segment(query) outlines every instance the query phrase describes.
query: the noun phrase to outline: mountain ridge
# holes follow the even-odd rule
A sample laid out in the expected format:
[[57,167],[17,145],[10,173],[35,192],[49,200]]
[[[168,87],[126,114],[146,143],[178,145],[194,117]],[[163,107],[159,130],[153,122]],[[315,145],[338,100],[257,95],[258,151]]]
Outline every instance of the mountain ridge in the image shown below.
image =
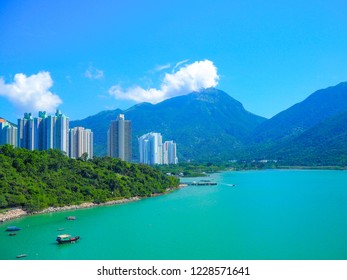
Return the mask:
[[105,154],[106,146],[106,133],[110,121],[115,119],[118,113],[124,113],[127,119],[133,120],[133,155],[137,155],[137,137],[150,131],[159,132],[163,135],[163,140],[172,140],[176,141],[180,159],[201,161],[237,159],[243,160],[264,159],[277,159],[288,164],[318,165],[326,163],[347,164],[347,152],[343,144],[347,131],[345,115],[347,111],[347,82],[343,82],[336,85],[315,91],[302,101],[281,112],[269,120],[246,111],[241,103],[225,92],[214,88],[207,89],[168,99],[158,104],[142,103],[133,106],[125,110],[104,111],[78,122],[72,122],[72,125],[83,125],[89,128],[98,129],[99,137],[96,141],[96,148]]
[[[214,88],[210,88],[198,92],[194,92],[184,95],[165,100],[157,104],[143,103],[133,106],[126,110],[104,111],[103,115],[110,117],[113,113],[112,120],[116,119],[117,114],[121,113],[125,114],[125,118],[132,121],[133,137],[133,152],[134,156],[138,153],[136,139],[140,136],[151,131],[160,132],[163,136],[164,140],[174,140],[177,144],[178,151],[181,158],[188,160],[190,159],[201,158],[204,154],[206,159],[212,156],[220,157],[224,150],[223,146],[227,145],[235,150],[241,150],[245,137],[257,126],[266,119],[251,113],[245,110],[242,104],[223,91]],[[88,128],[93,129],[97,127],[96,123],[89,123],[84,120],[91,121],[94,117],[94,122],[107,122],[103,129],[103,139],[96,139],[96,146],[106,142],[106,134],[110,119],[108,119],[103,116],[98,114],[80,121],[71,121],[71,127],[75,126],[84,125]],[[212,149],[208,146],[214,146],[214,151],[206,152]],[[105,155],[105,147],[103,150]]]
[[347,111],[347,82],[342,82],[342,83],[322,89],[316,91],[300,102],[279,113],[265,122],[255,129],[252,136],[254,142],[259,143],[264,142],[279,141],[298,136],[306,130],[313,127],[326,119]]

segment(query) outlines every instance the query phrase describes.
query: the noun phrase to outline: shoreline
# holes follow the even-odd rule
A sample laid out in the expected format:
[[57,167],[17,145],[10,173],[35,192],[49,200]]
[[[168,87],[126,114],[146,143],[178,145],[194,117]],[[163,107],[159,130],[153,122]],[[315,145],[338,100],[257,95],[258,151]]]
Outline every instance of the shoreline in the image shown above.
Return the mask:
[[81,205],[70,205],[58,207],[49,207],[39,211],[32,212],[30,213],[20,208],[10,210],[4,213],[0,214],[0,223],[16,219],[21,217],[42,214],[60,212],[72,210],[83,209],[95,207],[100,206],[105,206],[109,205],[122,204],[126,203],[140,200],[140,197],[133,197],[128,199],[124,198],[119,200],[115,200],[109,201],[102,203],[85,202],[80,204]]
[[[70,205],[58,207],[49,207],[39,211],[32,212],[30,213],[20,208],[12,209],[4,213],[0,213],[0,224],[4,222],[16,219],[27,216],[50,213],[60,212],[72,210],[83,209],[101,206],[107,206],[111,205],[122,204],[138,201],[148,197],[142,197],[136,196],[129,198],[124,198],[117,200],[113,200],[101,203],[88,202],[84,202],[78,205]],[[149,197],[154,197],[167,194],[174,190],[180,189],[180,188],[184,187],[182,183],[176,188],[169,188],[163,193],[155,193],[150,195]]]

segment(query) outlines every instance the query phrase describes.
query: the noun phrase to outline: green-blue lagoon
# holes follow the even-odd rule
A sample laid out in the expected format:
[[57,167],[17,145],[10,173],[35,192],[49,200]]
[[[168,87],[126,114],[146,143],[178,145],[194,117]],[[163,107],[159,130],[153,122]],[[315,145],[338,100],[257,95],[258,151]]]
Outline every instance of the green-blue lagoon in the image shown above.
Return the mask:
[[[260,171],[226,172],[213,174],[209,177],[184,179],[182,181],[206,179],[219,183],[215,186],[189,186],[164,195],[125,204],[30,216],[0,224],[0,259],[7,260],[15,259],[18,254],[28,254],[25,259],[42,260],[76,259],[81,260],[134,260],[182,260],[201,259],[212,260],[216,259],[229,260],[235,259],[258,260],[324,259],[328,260],[347,259],[347,171],[281,170],[264,170]],[[58,235],[65,233],[81,236],[76,243],[58,245],[55,240]],[[23,228],[14,236],[9,236],[5,230],[10,224]],[[78,219],[69,221],[64,218],[73,214]]]

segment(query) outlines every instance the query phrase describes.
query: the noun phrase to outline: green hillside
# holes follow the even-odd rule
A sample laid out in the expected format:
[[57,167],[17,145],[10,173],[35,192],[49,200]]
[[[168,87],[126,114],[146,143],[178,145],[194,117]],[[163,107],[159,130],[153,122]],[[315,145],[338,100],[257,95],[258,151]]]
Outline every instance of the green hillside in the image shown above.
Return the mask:
[[154,105],[147,103],[138,104],[125,111],[118,110],[103,112],[99,114],[80,121],[72,121],[70,126],[84,126],[91,129],[99,134],[95,139],[96,154],[102,155],[106,154],[107,139],[107,130],[111,119],[115,120],[119,113],[125,113],[125,118],[132,121],[133,145],[133,156],[136,161],[138,153],[137,138],[146,133],[151,132],[159,132],[163,135],[163,140],[174,140],[177,144],[178,155],[180,160],[193,160],[226,159],[236,156],[239,151],[243,148],[243,143],[248,135],[261,123],[266,119],[248,112],[243,108],[242,104],[223,91],[212,88],[208,89],[169,99]]
[[146,165],[132,164],[116,159],[107,157],[90,160],[83,158],[75,160],[67,157],[58,150],[40,151],[31,151],[24,149],[15,149],[9,145],[0,146],[0,208],[15,207],[19,206],[29,211],[40,210],[52,206],[78,205],[84,202],[91,202],[98,203],[137,196],[145,197],[155,193],[163,193],[166,189],[177,187],[179,182],[174,177],[168,176]]

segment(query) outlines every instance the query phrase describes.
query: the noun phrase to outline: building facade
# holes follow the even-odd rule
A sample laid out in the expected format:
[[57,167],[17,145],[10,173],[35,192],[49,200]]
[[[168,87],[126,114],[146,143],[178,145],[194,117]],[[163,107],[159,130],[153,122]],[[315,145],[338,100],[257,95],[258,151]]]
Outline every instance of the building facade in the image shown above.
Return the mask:
[[116,158],[119,158],[128,162],[132,162],[132,128],[130,120],[125,120],[124,115],[120,114],[115,121],[112,121],[109,127],[107,136],[108,140],[108,156]]
[[5,120],[4,119],[0,119],[0,145],[10,144],[11,145],[15,147],[17,147],[17,127],[16,127]]
[[35,129],[34,120],[31,113],[24,113],[24,118],[20,119],[18,119],[18,147],[23,148],[30,150],[34,150],[35,148]]
[[139,158],[140,156],[139,162],[150,165],[163,164],[177,164],[178,160],[176,154],[176,144],[172,141],[166,141],[163,145],[162,140],[162,136],[160,133],[152,132],[139,137],[138,141],[139,145]]
[[176,143],[173,141],[165,141],[163,145],[163,164],[177,164],[178,162],[178,160],[176,150]]
[[139,147],[140,163],[148,164],[149,165],[162,164],[162,137],[160,133],[151,132],[146,134],[142,136],[138,139]]
[[18,126],[17,141],[19,147],[31,150],[40,150],[57,149],[63,152],[67,155],[74,158],[80,157],[83,153],[87,153],[89,158],[93,158],[93,132],[89,129],[85,129],[81,127],[69,129],[69,118],[57,110],[55,114],[48,116],[45,111],[40,111],[38,117],[33,118],[31,113],[25,113],[23,118],[18,120]]
[[25,148],[31,150],[40,150],[57,149],[67,154],[68,156],[69,148],[69,141],[68,137],[69,131],[69,118],[64,115],[58,109],[55,115],[51,116],[47,116],[46,112],[39,111],[39,117],[33,118],[31,113],[25,113],[23,118],[18,120],[18,147]]
[[79,158],[85,153],[87,154],[87,158],[93,158],[93,133],[90,129],[86,129],[82,127],[76,127],[69,130],[69,157],[72,158]]

